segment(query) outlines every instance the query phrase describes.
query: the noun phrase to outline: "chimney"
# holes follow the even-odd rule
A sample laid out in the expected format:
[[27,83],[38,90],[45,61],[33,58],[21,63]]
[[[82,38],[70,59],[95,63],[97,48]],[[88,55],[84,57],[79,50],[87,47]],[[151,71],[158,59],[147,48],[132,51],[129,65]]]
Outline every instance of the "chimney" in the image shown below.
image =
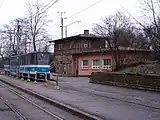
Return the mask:
[[84,35],[89,35],[89,30],[84,30]]

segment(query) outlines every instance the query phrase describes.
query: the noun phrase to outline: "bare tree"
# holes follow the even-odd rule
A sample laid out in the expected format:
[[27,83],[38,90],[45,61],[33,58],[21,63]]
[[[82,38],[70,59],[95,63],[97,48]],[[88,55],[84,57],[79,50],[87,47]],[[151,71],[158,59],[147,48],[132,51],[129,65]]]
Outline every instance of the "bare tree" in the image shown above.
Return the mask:
[[[3,25],[3,26],[0,31],[0,36],[1,40],[0,42],[2,43],[1,46],[4,55],[7,56],[14,54],[18,54],[18,48],[20,48],[19,52],[22,53],[24,53],[25,49],[26,42],[25,35],[27,33],[25,29],[26,29],[24,20],[19,18],[19,19],[12,20],[10,23],[11,24],[7,24]],[[17,34],[17,30],[18,26],[17,28],[18,24],[17,26],[17,20],[21,21],[20,22],[20,28],[18,36]],[[17,42],[17,37],[20,40],[18,41]],[[18,43],[19,41],[19,45],[18,47]]]
[[0,31],[0,42],[4,44],[2,45],[1,43],[0,47],[1,52],[3,55],[8,56],[11,54],[18,54],[19,51],[21,54],[33,51],[37,51],[37,47],[39,51],[44,51],[48,50],[47,45],[47,43],[50,39],[49,35],[46,29],[47,25],[51,21],[47,20],[47,9],[45,9],[46,6],[39,0],[35,1],[37,2],[29,2],[26,4],[27,12],[27,16],[24,18],[18,18],[14,20],[11,21],[10,24],[4,25],[2,29]]
[[47,21],[47,11],[44,10],[44,4],[39,0],[35,1],[37,2],[31,3],[33,2],[28,2],[27,7],[27,17],[29,18],[28,21],[28,32],[30,35],[28,36],[32,37],[30,39],[32,40],[33,44],[34,51],[37,51],[36,42],[39,41],[40,41],[41,35],[46,32],[45,29],[45,28],[47,25],[49,21],[48,19]]
[[101,24],[96,24],[94,28],[93,27],[93,32],[97,35],[103,37],[106,41],[108,45],[108,47],[114,54],[116,69],[119,65],[119,49],[121,46],[130,47],[130,41],[134,36],[133,31],[132,33],[133,26],[132,28],[131,23],[129,19],[130,18],[128,18],[120,12],[118,12],[114,15],[112,15],[103,19],[103,23]]
[[4,25],[2,29],[0,31],[1,45],[1,46],[3,53],[4,56],[9,56],[11,53],[12,50],[12,53],[17,53],[16,46],[13,42],[14,42],[15,34],[15,30],[13,29],[12,28],[10,25]]
[[141,3],[142,7],[144,12],[143,11],[144,16],[145,16],[150,19],[146,20],[148,21],[147,25],[144,27],[144,31],[146,35],[146,37],[150,40],[152,48],[155,50],[160,52],[160,13],[159,15],[160,7],[160,0],[143,0]]
[[114,14],[116,15],[112,15],[102,20],[102,24],[96,24],[94,28],[93,27],[93,32],[97,35],[103,37],[106,41],[107,45],[106,47],[113,53],[115,60],[115,69],[117,69],[120,65],[120,54],[119,54],[121,49],[128,49],[126,48],[135,49],[144,49],[148,50],[150,46],[149,41],[147,40],[145,35],[143,31],[141,30],[140,30],[133,25],[130,18],[126,17],[123,13],[119,12],[118,12]]

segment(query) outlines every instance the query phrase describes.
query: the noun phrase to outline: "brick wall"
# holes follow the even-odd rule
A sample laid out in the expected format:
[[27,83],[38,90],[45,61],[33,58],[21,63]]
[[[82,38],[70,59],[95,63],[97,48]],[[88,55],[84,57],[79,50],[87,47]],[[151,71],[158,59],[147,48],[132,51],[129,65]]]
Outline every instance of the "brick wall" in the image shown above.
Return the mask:
[[[104,41],[99,39],[85,38],[72,38],[68,40],[62,40],[55,42],[54,60],[55,70],[55,72],[62,74],[64,73],[68,74],[72,74],[72,58],[71,54],[75,53],[79,53],[93,50],[103,48],[104,46]],[[84,42],[85,40],[89,41],[89,46],[88,48],[84,48],[83,44],[83,40]],[[60,44],[62,44],[62,48],[60,50],[59,48]]]
[[54,57],[54,61],[55,71],[56,73],[65,74],[71,74],[72,72],[72,56],[70,55],[57,55]]
[[[143,51],[144,52],[136,51],[121,51],[119,54],[119,61],[120,67],[123,67],[121,68],[126,67],[132,65],[134,65],[135,63],[135,65],[140,63],[144,63],[144,62],[152,60],[151,54],[152,56],[151,52],[147,52]],[[114,68],[112,69],[115,69],[115,60],[114,62],[115,59],[113,59],[113,64]],[[114,56],[112,57],[114,58]]]

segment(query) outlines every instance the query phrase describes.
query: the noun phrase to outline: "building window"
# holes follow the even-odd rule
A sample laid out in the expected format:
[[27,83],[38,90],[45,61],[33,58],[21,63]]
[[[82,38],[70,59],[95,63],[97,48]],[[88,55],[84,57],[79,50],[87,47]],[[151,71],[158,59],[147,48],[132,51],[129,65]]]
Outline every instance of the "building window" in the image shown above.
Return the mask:
[[105,40],[105,48],[108,48],[109,47],[108,42],[109,41]]
[[90,46],[90,41],[88,40],[83,40],[82,43],[83,48],[89,48]]
[[63,48],[63,44],[58,44],[58,48],[59,50]]
[[111,59],[103,59],[102,62],[102,68],[105,69],[111,69]]
[[100,67],[100,60],[93,60],[92,63],[92,69],[99,69]]
[[88,67],[89,63],[88,60],[82,60],[82,69],[88,69]]
[[73,40],[72,42],[71,40],[70,44],[70,48],[74,48],[74,44],[75,45]]

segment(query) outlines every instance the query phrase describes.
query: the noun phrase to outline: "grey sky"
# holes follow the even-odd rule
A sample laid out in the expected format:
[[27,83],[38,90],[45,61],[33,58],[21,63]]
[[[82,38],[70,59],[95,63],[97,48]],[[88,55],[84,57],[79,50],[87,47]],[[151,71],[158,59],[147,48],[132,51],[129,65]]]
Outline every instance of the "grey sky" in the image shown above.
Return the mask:
[[[138,0],[102,0],[101,2],[85,11],[71,18],[64,21],[64,24],[68,24],[75,21],[82,21],[81,23],[77,24],[77,23],[72,25],[68,27],[68,36],[74,35],[77,34],[82,33],[84,29],[89,29],[91,32],[93,25],[93,23],[97,23],[101,21],[101,18],[103,18],[108,15],[113,14],[118,10],[124,11],[122,7],[122,6],[133,14],[133,16],[139,16],[138,4],[139,4]],[[57,13],[57,11],[65,11],[64,17],[68,17],[91,5],[95,3],[100,0],[58,0],[60,1],[50,8],[48,13],[49,17],[48,18],[54,21],[50,23],[50,24],[48,29],[53,39],[61,38],[60,37],[60,14]],[[25,14],[25,3],[29,0],[0,0],[0,2],[3,1],[2,5],[0,7],[0,27],[4,24],[17,17],[23,17]],[[47,3],[52,0],[42,0],[46,5]]]

